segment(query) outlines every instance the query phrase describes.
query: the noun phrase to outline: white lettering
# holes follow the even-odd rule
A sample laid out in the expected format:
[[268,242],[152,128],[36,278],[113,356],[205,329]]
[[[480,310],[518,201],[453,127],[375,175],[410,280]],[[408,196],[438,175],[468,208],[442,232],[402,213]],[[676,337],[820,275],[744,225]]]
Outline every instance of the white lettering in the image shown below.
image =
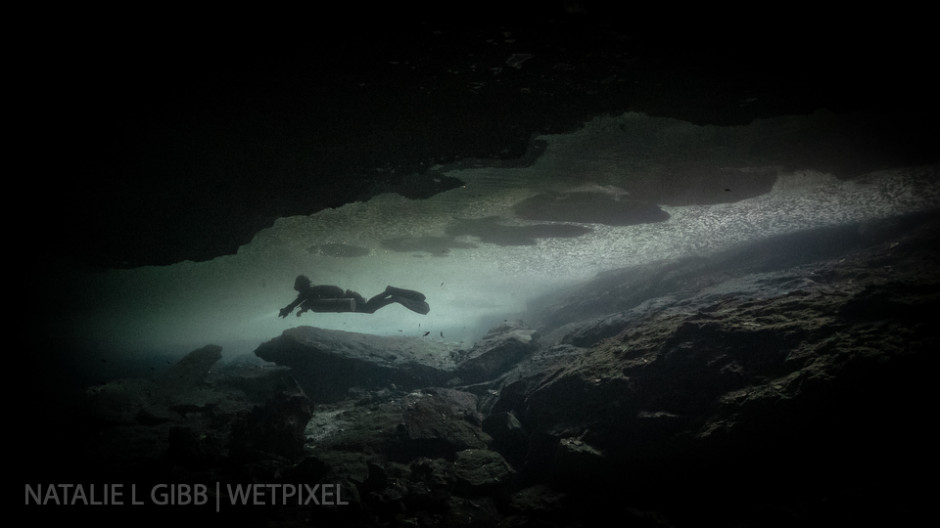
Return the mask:
[[76,484],[64,483],[62,484],[37,485],[25,484],[25,505],[49,505],[88,506],[124,505],[124,484]]
[[30,505],[32,501],[32,503],[36,505],[40,505],[43,503],[41,486],[37,484],[35,488],[29,484],[25,484],[25,505]]
[[320,488],[320,484],[315,484],[312,488],[305,484],[303,485],[307,492],[308,496],[304,503],[305,505],[311,502],[315,505],[321,505],[316,495],[319,488]]
[[131,504],[134,505],[140,505],[144,504],[143,501],[139,500],[137,497],[137,493],[136,484],[132,484],[131,487]]
[[[232,505],[257,506],[325,505],[329,506],[348,505],[348,501],[344,500],[341,484],[258,484],[226,484],[228,503]],[[24,501],[26,505],[94,506],[113,505],[143,505],[146,501],[138,497],[136,484],[126,488],[124,484],[24,484]],[[160,506],[200,506],[209,503],[208,485],[203,484],[183,484],[157,484],[151,487],[149,496],[150,504]],[[214,497],[217,510],[222,499],[221,483],[216,482]]]
[[158,484],[153,487],[151,491],[151,501],[156,505],[190,506],[195,505],[205,505],[208,500],[208,487],[204,484]]
[[230,484],[227,484],[228,495],[232,505],[248,505],[248,497],[250,493],[250,489],[248,486],[236,485],[234,487]]
[[232,505],[251,505],[255,506],[276,505],[349,505],[348,501],[343,500],[340,484],[317,484],[313,485],[303,484],[262,484],[227,484],[226,489],[228,497],[228,503]]

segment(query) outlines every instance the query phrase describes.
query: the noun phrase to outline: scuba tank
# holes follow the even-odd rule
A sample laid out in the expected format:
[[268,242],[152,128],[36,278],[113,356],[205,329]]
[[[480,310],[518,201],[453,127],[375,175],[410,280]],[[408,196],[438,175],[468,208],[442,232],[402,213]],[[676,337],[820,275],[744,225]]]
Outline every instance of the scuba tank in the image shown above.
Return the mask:
[[303,311],[324,312],[353,312],[357,311],[357,303],[355,298],[321,298],[319,299],[307,299],[300,304],[301,314]]

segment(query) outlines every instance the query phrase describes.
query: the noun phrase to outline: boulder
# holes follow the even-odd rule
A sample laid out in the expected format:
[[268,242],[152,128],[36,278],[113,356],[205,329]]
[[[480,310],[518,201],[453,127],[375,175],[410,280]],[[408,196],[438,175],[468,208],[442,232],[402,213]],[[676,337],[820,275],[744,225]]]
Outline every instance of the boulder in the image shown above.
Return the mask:
[[204,392],[206,377],[213,366],[221,357],[221,347],[209,345],[189,353],[155,379],[131,378],[118,379],[104,384],[90,387],[84,393],[89,416],[105,423],[120,424],[133,424],[139,421],[162,421],[172,419],[176,416],[170,410],[175,406],[182,415],[195,408],[203,408],[214,403],[212,396]]
[[453,458],[456,452],[467,449],[486,449],[491,439],[482,429],[482,417],[477,409],[477,397],[470,393],[448,388],[429,387],[425,389],[408,392],[381,390],[355,400],[319,405],[313,414],[306,432],[309,443],[319,454],[334,450],[383,453],[387,458],[401,462],[407,462],[418,457],[436,457]]
[[498,452],[482,449],[468,449],[457,452],[454,464],[455,475],[458,487],[457,492],[465,496],[499,496],[509,491],[512,487],[515,471]]
[[402,398],[402,432],[405,440],[414,456],[452,456],[456,451],[474,448],[485,449],[491,439],[482,430],[482,418],[477,411],[477,399],[475,395],[465,392],[443,388],[431,388],[421,391],[415,391]]
[[510,461],[516,463],[523,461],[528,445],[528,432],[512,411],[493,413],[486,417],[483,423],[483,430],[493,438],[492,447],[498,451]]
[[215,345],[209,345],[190,352],[156,379],[157,397],[166,398],[200,387],[205,381],[207,376],[213,367],[222,358],[222,347]]
[[285,377],[283,387],[271,393],[263,400],[245,412],[239,414],[232,420],[230,440],[228,446],[230,455],[242,458],[256,457],[260,453],[272,454],[290,459],[296,459],[304,454],[305,436],[306,426],[312,415],[312,406],[305,394],[290,378]]
[[146,408],[151,400],[155,385],[152,380],[144,379],[119,379],[107,383],[86,388],[84,395],[85,405],[89,419],[95,422],[103,424],[132,424],[137,423],[141,410]]
[[463,384],[472,384],[495,379],[537,348],[537,339],[538,335],[535,330],[529,328],[521,321],[507,321],[502,324],[490,330],[480,342],[476,344],[468,351],[458,353],[457,361],[456,374]]
[[454,367],[453,354],[455,350],[452,346],[442,342],[418,338],[370,335],[302,326],[284,331],[282,335],[260,345],[254,353],[260,358],[289,368],[310,399],[318,403],[336,402],[345,398],[350,388],[378,389],[391,386],[406,390],[442,385],[452,374]]
[[96,433],[85,446],[85,461],[100,472],[121,475],[155,465],[165,471],[178,467],[201,471],[210,470],[235,457],[243,461],[256,460],[273,457],[297,458],[303,454],[307,421],[311,414],[311,407],[304,393],[285,369],[232,368],[221,374],[211,372],[221,355],[221,348],[211,345],[191,352],[155,379],[121,379],[86,389],[87,410]]

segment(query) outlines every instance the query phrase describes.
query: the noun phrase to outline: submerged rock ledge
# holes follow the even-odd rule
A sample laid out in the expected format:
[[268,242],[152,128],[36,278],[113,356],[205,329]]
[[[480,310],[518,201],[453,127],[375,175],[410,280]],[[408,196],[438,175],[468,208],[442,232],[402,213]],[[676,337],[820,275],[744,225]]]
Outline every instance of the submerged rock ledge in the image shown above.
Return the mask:
[[254,353],[262,359],[289,367],[311,399],[317,402],[330,402],[343,399],[351,387],[377,389],[393,384],[405,390],[421,387],[442,385],[450,376],[455,367],[453,359],[454,348],[438,341],[408,337],[380,336],[302,326],[287,330],[279,337],[262,344]]

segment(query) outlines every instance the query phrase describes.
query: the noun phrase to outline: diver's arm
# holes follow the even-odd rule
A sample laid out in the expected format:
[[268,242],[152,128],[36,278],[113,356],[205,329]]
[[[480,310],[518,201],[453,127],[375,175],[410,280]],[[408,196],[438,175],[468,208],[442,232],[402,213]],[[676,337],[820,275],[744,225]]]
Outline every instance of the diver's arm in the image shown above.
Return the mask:
[[303,300],[300,295],[298,298],[293,301],[288,305],[280,310],[279,317],[284,318],[292,312]]

